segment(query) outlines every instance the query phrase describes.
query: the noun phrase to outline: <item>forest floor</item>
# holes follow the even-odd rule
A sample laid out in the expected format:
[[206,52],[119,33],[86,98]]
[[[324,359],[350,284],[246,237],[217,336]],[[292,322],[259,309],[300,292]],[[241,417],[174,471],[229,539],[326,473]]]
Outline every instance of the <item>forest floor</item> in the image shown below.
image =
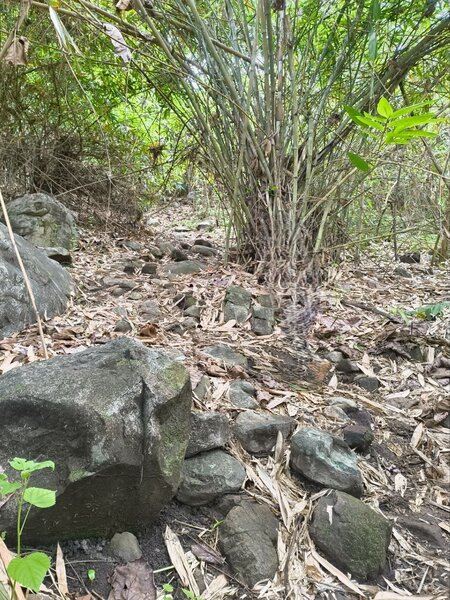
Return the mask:
[[[329,269],[320,293],[320,309],[308,343],[319,356],[336,350],[357,363],[363,374],[379,379],[379,389],[370,393],[335,372],[323,385],[289,384],[279,380],[266,351],[268,344],[282,348],[286,341],[278,327],[271,336],[256,337],[249,324],[224,323],[223,300],[228,285],[240,285],[255,294],[271,292],[259,284],[256,277],[234,264],[222,265],[223,230],[197,231],[191,206],[182,204],[154,210],[151,225],[126,238],[104,233],[84,232],[71,271],[78,291],[65,314],[45,322],[45,336],[50,356],[72,353],[125,335],[114,330],[122,312],[131,325],[130,335],[149,345],[181,350],[194,385],[206,374],[213,380],[213,394],[201,401],[194,397],[196,408],[221,411],[233,418],[237,409],[228,400],[229,383],[241,374],[220,365],[201,352],[203,346],[224,342],[260,365],[263,375],[254,382],[259,404],[267,410],[297,418],[298,425],[310,425],[339,435],[345,424],[327,410],[336,395],[355,402],[367,413],[374,427],[375,440],[369,454],[359,460],[365,486],[364,501],[381,512],[394,523],[388,571],[371,585],[358,584],[320,558],[298,516],[306,524],[320,493],[290,474],[286,454],[278,465],[273,457],[255,459],[233,441],[227,449],[247,466],[247,492],[272,507],[284,523],[278,546],[282,567],[274,582],[251,592],[242,588],[223,568],[202,563],[204,578],[225,574],[221,590],[213,598],[286,598],[285,575],[288,569],[290,586],[299,592],[293,598],[340,598],[360,596],[380,600],[400,600],[407,597],[444,597],[449,582],[450,566],[448,560],[450,496],[448,459],[449,445],[450,310],[430,320],[413,317],[408,325],[401,322],[400,312],[450,301],[449,265],[431,268],[427,263],[401,265],[412,277],[399,276],[390,251],[381,244],[375,252],[362,256],[359,265],[344,261]],[[190,509],[173,502],[162,514],[159,522],[138,537],[146,559],[156,572],[157,585],[176,580],[175,570],[171,568],[162,533],[167,522],[180,537],[191,564],[190,543],[199,539],[213,546],[217,544],[217,531],[201,509]],[[155,239],[192,245],[196,238],[208,239],[218,251],[216,256],[200,259],[208,268],[192,275],[174,276],[160,272],[153,279],[141,272],[125,275],[122,264],[139,258]],[[71,591],[107,598],[114,561],[104,553],[105,540],[87,540],[63,545]],[[0,372],[43,358],[36,326],[32,327],[0,343]],[[183,312],[176,303],[179,293],[192,292],[204,304],[197,328],[183,329]],[[156,300],[162,315],[156,322],[149,322],[137,309],[144,300]],[[130,279],[135,285],[120,295],[113,295],[104,278]],[[129,250],[123,245],[124,239],[139,242],[139,250]],[[88,569],[95,569],[96,577],[92,583],[86,576]],[[171,260],[164,256],[161,265]]]

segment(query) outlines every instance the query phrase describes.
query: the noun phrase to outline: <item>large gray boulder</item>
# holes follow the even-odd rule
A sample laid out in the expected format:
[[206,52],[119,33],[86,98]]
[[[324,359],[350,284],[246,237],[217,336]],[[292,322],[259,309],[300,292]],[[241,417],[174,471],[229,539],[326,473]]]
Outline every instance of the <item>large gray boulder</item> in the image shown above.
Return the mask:
[[383,572],[387,559],[387,553],[391,536],[391,525],[383,516],[352,496],[342,492],[333,491],[328,495],[320,498],[315,508],[310,528],[310,534],[316,545],[327,557],[334,564],[346,573],[363,580],[372,579]]
[[[50,259],[46,255],[20,236],[15,235],[15,241],[19,251],[33,291],[38,311],[41,317],[51,317],[64,311],[71,293],[71,282],[70,277],[66,270],[56,262]],[[0,222],[0,339],[22,329],[26,326],[36,321],[35,316],[7,229],[4,225]]]
[[51,196],[43,193],[35,193],[24,195],[8,203],[7,208],[9,217],[13,231],[38,247],[60,247],[70,250],[76,246],[79,235],[73,213],[61,203]]
[[[191,390],[189,375],[184,365],[160,349],[146,347],[141,343],[128,338],[121,338],[103,346],[91,348],[82,352],[20,367],[0,377],[0,465],[9,473],[8,460],[16,456],[38,460],[51,459],[56,463],[55,472],[46,470],[36,474],[34,485],[57,489],[57,502],[53,508],[31,512],[25,531],[27,541],[42,543],[58,539],[100,536],[107,537],[118,531],[132,531],[151,522],[176,493],[190,432]],[[0,527],[13,537],[16,505],[10,501],[0,508]]]

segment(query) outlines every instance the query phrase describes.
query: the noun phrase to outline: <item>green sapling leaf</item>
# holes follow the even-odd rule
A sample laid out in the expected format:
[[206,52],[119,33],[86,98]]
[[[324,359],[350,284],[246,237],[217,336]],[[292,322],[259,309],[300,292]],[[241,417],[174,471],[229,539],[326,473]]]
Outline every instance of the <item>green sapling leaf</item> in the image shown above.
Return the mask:
[[33,472],[47,468],[55,469],[55,465],[53,461],[49,460],[41,462],[37,462],[17,457],[10,461],[9,462],[10,466],[14,469],[18,471],[25,472],[29,474]]
[[45,554],[41,552],[34,552],[24,557],[17,557],[11,560],[7,568],[7,573],[11,580],[18,583],[24,587],[37,593],[50,567],[51,563],[50,558]]
[[380,115],[387,118],[391,117],[394,111],[388,100],[383,96],[382,96],[378,103],[377,107],[377,111],[379,115]]
[[48,508],[56,504],[56,491],[50,490],[43,488],[30,487],[25,490],[23,495],[24,501],[36,507],[41,508]]
[[348,152],[348,157],[351,163],[357,168],[362,171],[367,172],[369,171],[371,167],[370,166],[362,157],[354,153],[350,152]]

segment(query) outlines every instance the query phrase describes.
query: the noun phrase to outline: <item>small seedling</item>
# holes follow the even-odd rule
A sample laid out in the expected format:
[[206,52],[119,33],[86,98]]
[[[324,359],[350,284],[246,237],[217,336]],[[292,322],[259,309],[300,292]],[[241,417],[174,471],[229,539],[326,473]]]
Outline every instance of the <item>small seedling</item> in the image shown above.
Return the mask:
[[96,577],[96,573],[95,569],[88,569],[87,572],[87,577],[91,582],[95,581]]
[[162,600],[173,600],[173,596],[172,593],[174,590],[173,586],[171,584],[167,583],[162,585],[163,589],[164,595]]
[[188,600],[203,600],[201,596],[197,596],[195,593],[188,589],[184,588],[183,587],[181,591]]
[[12,468],[20,473],[20,481],[10,482],[5,473],[0,473],[0,497],[13,494],[18,497],[18,508],[16,526],[17,548],[17,556],[11,560],[7,568],[7,573],[14,591],[16,583],[37,593],[50,567],[51,562],[49,557],[41,552],[33,552],[22,557],[21,550],[21,542],[22,534],[32,506],[39,508],[48,508],[54,505],[56,501],[56,491],[29,486],[32,473],[47,468],[54,470],[55,466],[52,461],[37,462],[20,458],[15,458],[8,463]]

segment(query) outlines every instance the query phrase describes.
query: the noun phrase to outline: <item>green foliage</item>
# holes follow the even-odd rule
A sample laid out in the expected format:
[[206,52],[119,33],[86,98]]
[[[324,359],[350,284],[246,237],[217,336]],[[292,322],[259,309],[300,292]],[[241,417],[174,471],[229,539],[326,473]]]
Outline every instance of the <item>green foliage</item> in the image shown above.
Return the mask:
[[173,596],[172,591],[173,593],[174,589],[172,585],[168,583],[164,583],[162,587],[163,587],[163,593],[164,591],[163,600],[173,600]]
[[95,569],[91,569],[93,568],[87,570],[87,577],[91,582],[95,581],[96,577],[96,573]]
[[[345,106],[345,111],[354,123],[361,129],[363,133],[372,137],[380,146],[392,144],[405,145],[418,138],[433,138],[437,136],[438,132],[421,129],[419,127],[434,125],[445,122],[444,118],[435,118],[433,113],[429,112],[420,115],[406,116],[430,103],[424,102],[395,110],[388,100],[382,95],[377,105],[377,116],[366,112],[362,113],[350,106]],[[353,165],[362,171],[366,172],[370,170],[369,164],[359,155],[349,152],[348,156]],[[373,133],[373,129],[380,133]]]
[[391,310],[392,314],[400,316],[403,321],[408,324],[415,318],[428,321],[432,321],[439,317],[443,316],[445,310],[450,308],[450,302],[446,301],[434,304],[427,304],[411,310],[395,307],[397,308]]
[[[21,556],[21,538],[31,507],[48,508],[54,505],[56,501],[56,492],[44,488],[28,487],[32,473],[48,468],[54,470],[55,466],[53,461],[38,462],[17,457],[9,462],[10,466],[20,473],[21,481],[15,482],[10,482],[5,474],[0,473],[0,497],[15,493],[18,498],[18,510],[16,527],[17,531],[17,557],[10,562],[7,568],[7,573],[14,586],[17,583],[37,593],[51,565],[50,557],[41,552],[33,552],[25,556]],[[24,503],[29,505],[24,518],[23,516]]]

